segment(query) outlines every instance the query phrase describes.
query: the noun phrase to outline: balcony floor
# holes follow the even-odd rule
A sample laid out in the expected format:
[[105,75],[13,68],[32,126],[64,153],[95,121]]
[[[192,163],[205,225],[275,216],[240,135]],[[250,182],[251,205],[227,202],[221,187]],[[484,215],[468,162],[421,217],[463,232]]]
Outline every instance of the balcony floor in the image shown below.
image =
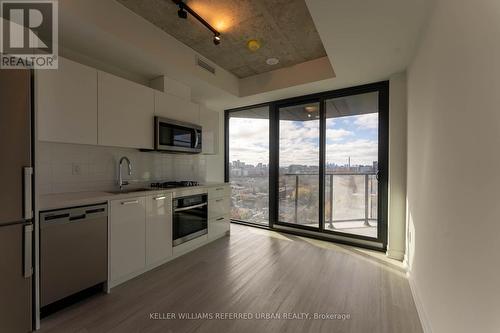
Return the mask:
[[377,222],[373,221],[369,222],[370,226],[365,226],[363,221],[355,221],[351,222],[334,222],[333,225],[334,229],[330,228],[330,224],[326,222],[325,227],[329,230],[333,230],[339,232],[370,237],[375,238],[377,237]]

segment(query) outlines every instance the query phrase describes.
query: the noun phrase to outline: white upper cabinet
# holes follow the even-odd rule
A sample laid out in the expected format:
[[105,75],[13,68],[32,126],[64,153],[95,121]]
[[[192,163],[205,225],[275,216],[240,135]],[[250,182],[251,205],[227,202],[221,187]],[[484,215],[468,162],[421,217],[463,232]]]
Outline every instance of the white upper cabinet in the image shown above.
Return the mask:
[[219,113],[208,109],[200,105],[200,124],[202,127],[202,153],[207,154],[218,154],[219,138]]
[[190,94],[187,86],[169,84],[174,92],[183,93],[184,97],[159,91],[69,60],[61,57],[58,70],[36,70],[35,83],[37,120],[37,133],[39,141],[45,141],[146,149],[154,149],[154,115],[203,126],[203,154],[218,154],[219,114],[204,108],[200,113],[200,106],[186,98]]
[[98,138],[99,145],[149,149],[153,149],[154,107],[154,90],[130,81],[99,71],[98,76],[98,121],[99,125]]
[[155,91],[155,116],[163,117],[174,120],[182,121],[194,124],[200,124],[200,114],[199,105],[190,101],[174,95],[157,91]]
[[35,77],[36,105],[38,124],[38,139],[42,141],[87,144],[97,144],[98,136],[97,132],[98,126],[97,99],[97,70],[80,64],[61,57],[59,61],[59,68],[55,70],[37,70]]

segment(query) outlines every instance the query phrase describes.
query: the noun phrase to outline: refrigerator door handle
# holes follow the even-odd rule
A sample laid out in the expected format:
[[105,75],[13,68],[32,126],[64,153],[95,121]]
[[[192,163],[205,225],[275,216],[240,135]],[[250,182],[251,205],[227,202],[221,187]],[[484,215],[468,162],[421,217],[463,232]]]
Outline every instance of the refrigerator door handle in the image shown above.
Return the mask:
[[32,276],[33,272],[32,261],[32,241],[33,225],[25,225],[24,228],[24,257],[23,274],[24,278],[28,278]]
[[32,182],[33,168],[31,167],[26,167],[23,169],[24,179],[24,219],[28,220],[33,218],[32,199]]

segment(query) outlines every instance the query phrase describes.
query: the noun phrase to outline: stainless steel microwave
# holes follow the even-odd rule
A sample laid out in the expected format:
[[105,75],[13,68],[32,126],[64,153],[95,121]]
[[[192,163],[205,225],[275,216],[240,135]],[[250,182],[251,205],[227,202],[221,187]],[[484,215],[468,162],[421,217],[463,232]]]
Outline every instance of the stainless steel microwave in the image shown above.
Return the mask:
[[155,139],[155,150],[160,151],[176,152],[181,153],[202,153],[202,127],[198,125],[183,122],[160,117],[155,117]]

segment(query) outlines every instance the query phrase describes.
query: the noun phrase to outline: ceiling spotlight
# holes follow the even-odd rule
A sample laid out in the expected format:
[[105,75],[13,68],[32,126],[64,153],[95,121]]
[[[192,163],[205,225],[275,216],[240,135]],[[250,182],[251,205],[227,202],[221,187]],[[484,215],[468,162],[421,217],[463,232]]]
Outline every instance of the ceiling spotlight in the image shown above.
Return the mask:
[[182,8],[178,10],[178,17],[183,19],[187,19],[187,12],[183,9]]
[[221,38],[219,34],[215,34],[217,35],[214,35],[213,40],[213,42],[215,45],[219,45],[221,40]]
[[266,61],[267,64],[271,66],[276,65],[279,63],[279,59],[277,58],[268,58]]

